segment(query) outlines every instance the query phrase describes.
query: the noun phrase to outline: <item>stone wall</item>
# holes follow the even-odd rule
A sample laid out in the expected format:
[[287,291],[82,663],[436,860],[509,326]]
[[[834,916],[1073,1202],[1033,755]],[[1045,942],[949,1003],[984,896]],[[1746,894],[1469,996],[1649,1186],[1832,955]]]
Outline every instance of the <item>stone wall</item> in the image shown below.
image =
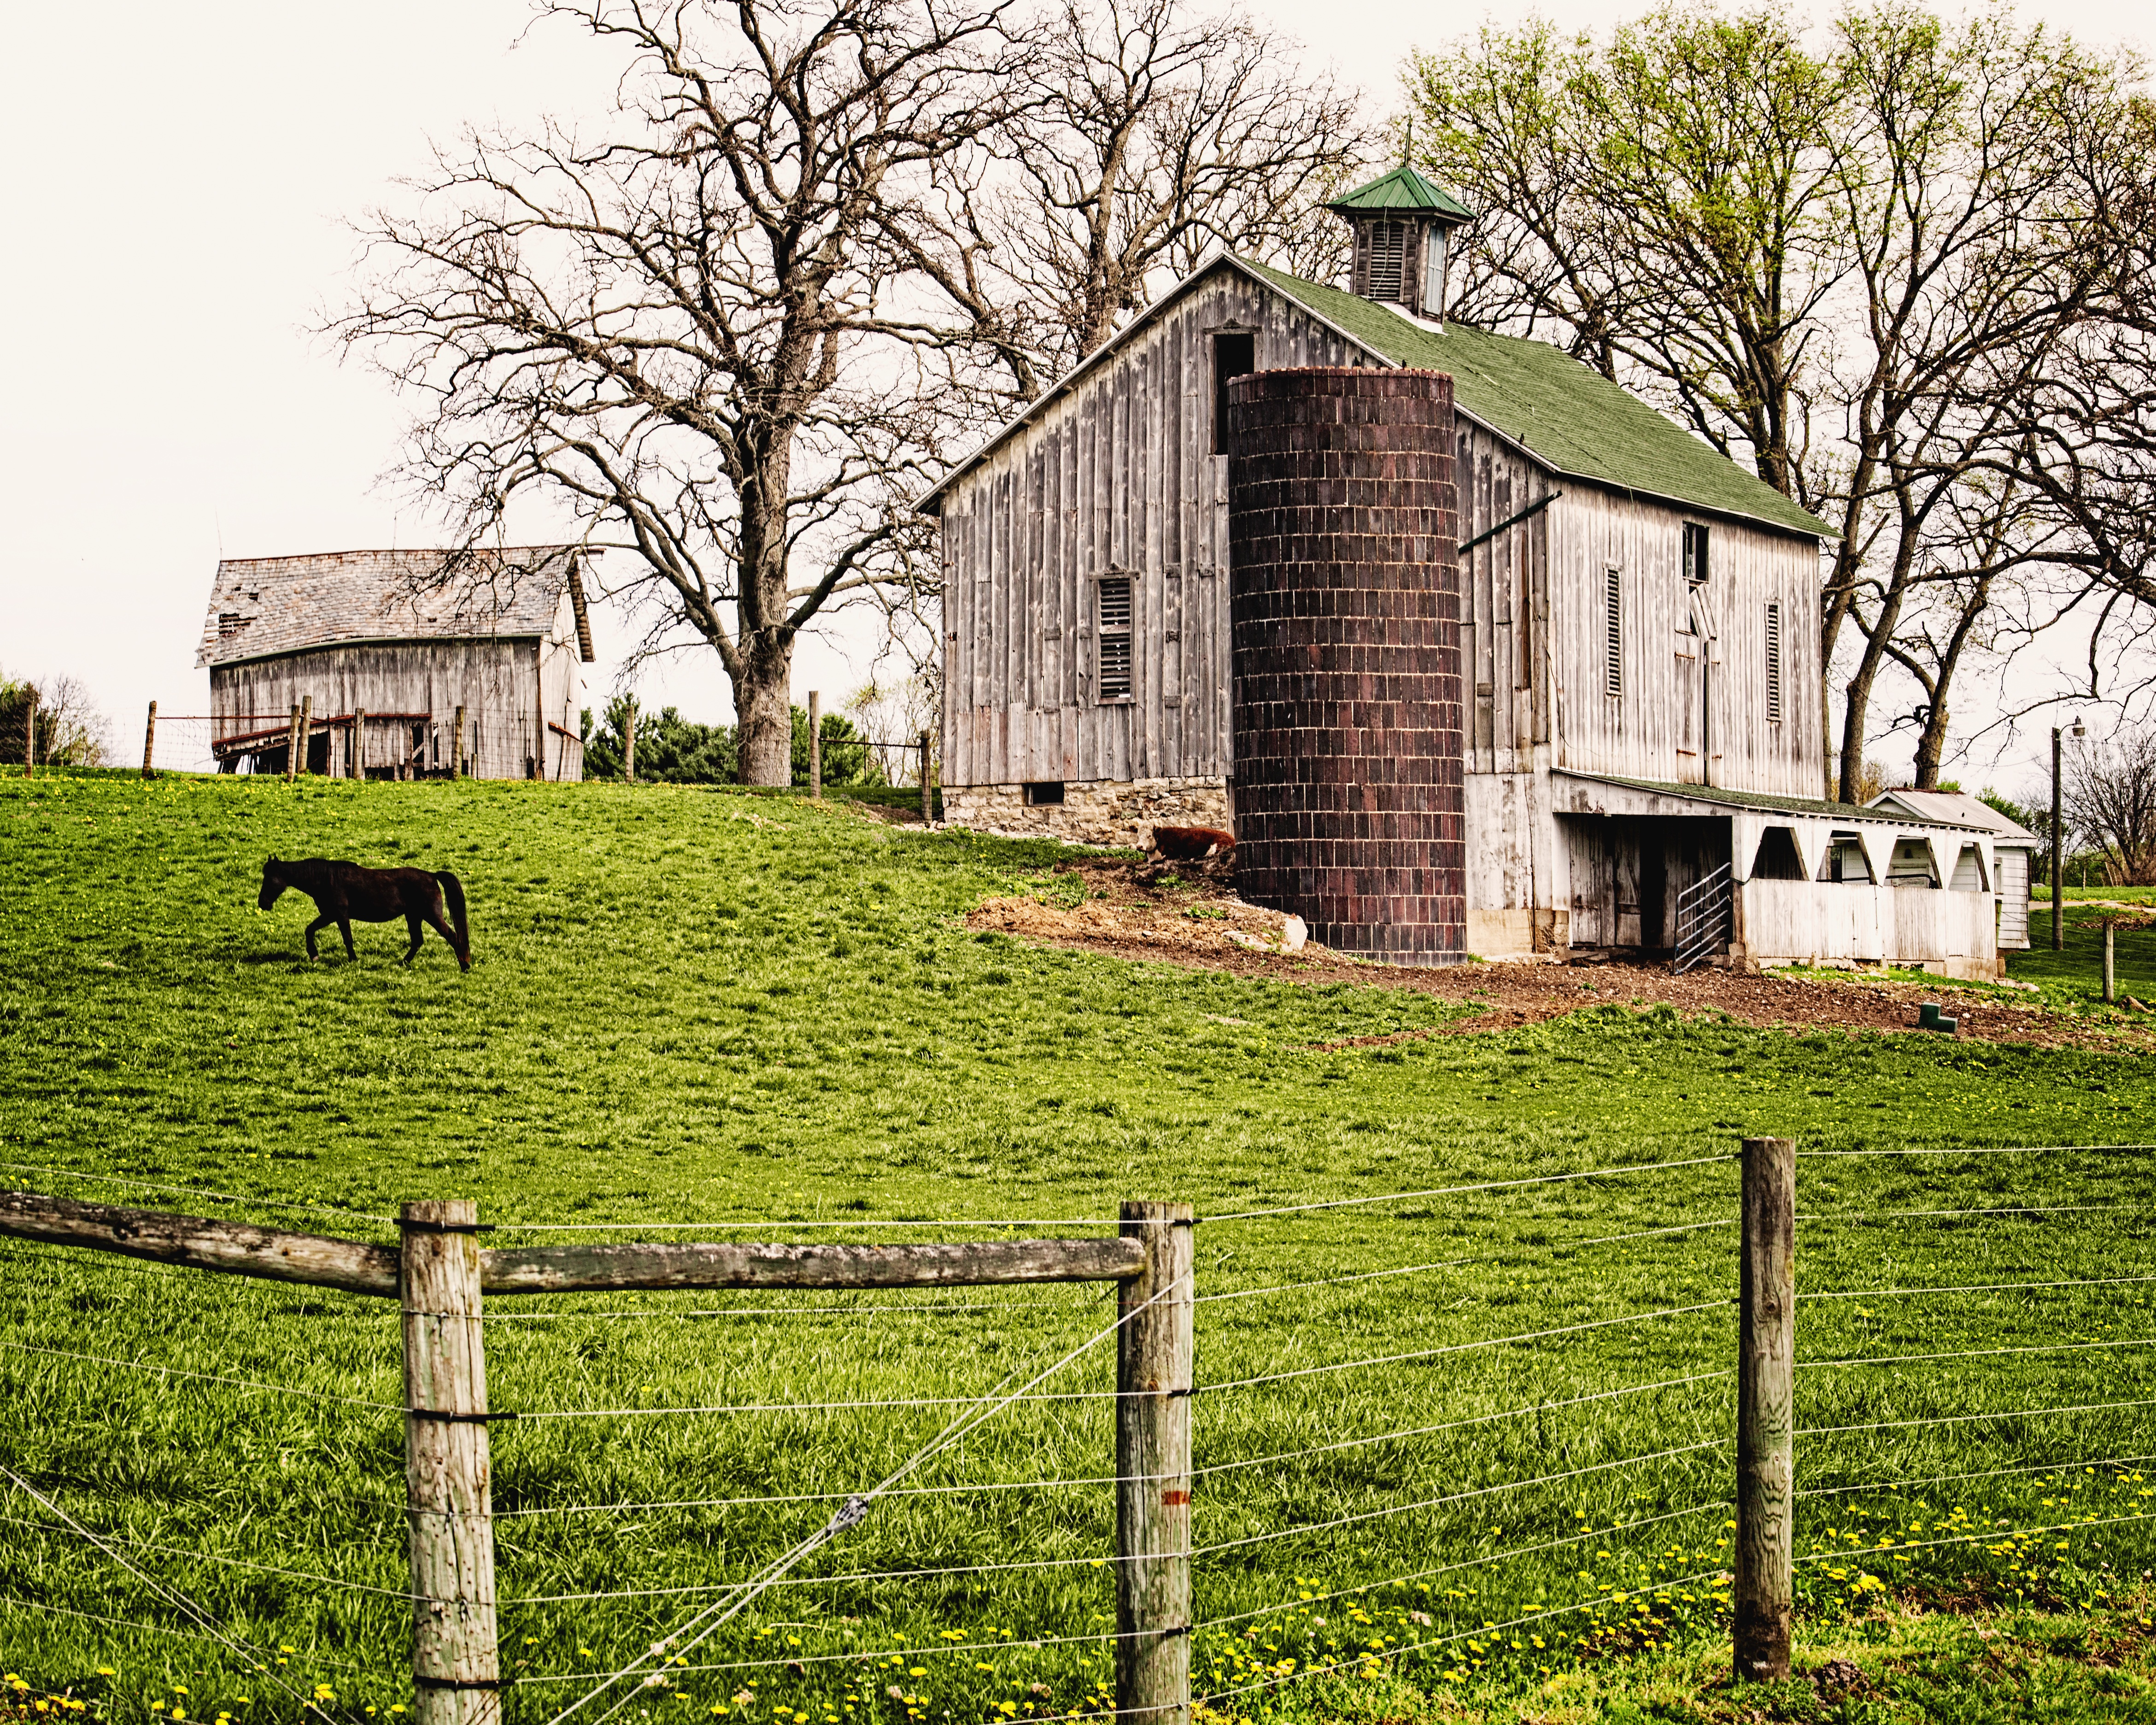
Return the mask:
[[1166,778],[1127,781],[1066,782],[1061,804],[1028,805],[1020,783],[944,787],[944,814],[949,824],[995,832],[1049,835],[1092,845],[1147,848],[1155,824],[1230,827],[1228,793],[1219,778]]
[[1250,901],[1301,915],[1322,944],[1399,964],[1458,963],[1466,956],[1465,819],[1453,380],[1432,371],[1316,368],[1261,372],[1229,384],[1232,713],[1240,891]]

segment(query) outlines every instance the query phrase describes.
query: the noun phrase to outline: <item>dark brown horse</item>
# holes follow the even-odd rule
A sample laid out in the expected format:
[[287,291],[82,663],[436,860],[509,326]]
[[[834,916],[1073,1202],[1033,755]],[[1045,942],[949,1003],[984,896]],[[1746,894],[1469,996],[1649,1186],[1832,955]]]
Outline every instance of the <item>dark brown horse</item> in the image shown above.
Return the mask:
[[413,868],[369,869],[348,861],[317,859],[285,860],[272,857],[264,863],[258,907],[268,911],[287,887],[312,899],[319,914],[305,932],[308,957],[317,957],[316,936],[333,923],[340,929],[349,958],[357,959],[351,922],[383,922],[403,916],[408,923],[411,943],[402,962],[408,965],[421,947],[424,925],[433,927],[454,949],[465,972],[471,968],[465,901],[460,883],[454,874]]

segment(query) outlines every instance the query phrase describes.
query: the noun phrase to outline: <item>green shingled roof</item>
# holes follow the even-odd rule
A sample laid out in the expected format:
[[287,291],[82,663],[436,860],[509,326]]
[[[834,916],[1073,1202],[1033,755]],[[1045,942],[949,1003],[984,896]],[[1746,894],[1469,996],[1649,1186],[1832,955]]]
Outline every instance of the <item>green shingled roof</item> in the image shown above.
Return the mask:
[[1426,213],[1454,221],[1471,221],[1476,213],[1455,197],[1405,164],[1325,205],[1327,208],[1346,216],[1389,212]]
[[1395,365],[1451,374],[1458,408],[1520,444],[1558,472],[1805,534],[1831,536],[1832,529],[1617,385],[1547,342],[1489,333],[1450,322],[1440,331],[1420,326],[1382,305],[1238,258],[1263,280]]

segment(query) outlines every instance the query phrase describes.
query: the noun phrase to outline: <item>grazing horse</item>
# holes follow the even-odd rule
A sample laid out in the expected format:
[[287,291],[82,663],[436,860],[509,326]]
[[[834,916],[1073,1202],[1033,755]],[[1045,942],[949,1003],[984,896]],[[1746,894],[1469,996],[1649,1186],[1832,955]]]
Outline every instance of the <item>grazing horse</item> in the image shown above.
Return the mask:
[[1224,857],[1235,850],[1236,841],[1232,834],[1220,829],[1204,827],[1157,826],[1152,830],[1152,845],[1165,860],[1174,861],[1195,861],[1204,859],[1216,848]]
[[423,925],[433,927],[454,949],[465,972],[471,964],[465,902],[460,883],[454,874],[413,868],[369,869],[348,861],[317,859],[288,860],[271,857],[264,862],[258,907],[268,911],[288,887],[312,899],[319,914],[304,934],[309,958],[317,957],[316,936],[333,923],[340,929],[349,957],[356,960],[351,922],[389,922],[402,915],[408,923],[411,943],[402,962],[408,966],[422,945]]

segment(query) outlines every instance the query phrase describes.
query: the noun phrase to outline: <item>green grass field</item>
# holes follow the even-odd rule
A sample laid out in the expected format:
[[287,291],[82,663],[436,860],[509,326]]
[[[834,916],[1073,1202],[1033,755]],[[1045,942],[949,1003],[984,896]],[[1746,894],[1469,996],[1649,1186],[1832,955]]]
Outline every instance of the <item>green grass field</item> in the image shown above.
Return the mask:
[[[938,1222],[1021,1218],[1024,1234],[1094,1232],[1126,1197],[1187,1199],[1199,1208],[1195,1667],[1234,1717],[1618,1717],[1683,1689],[1720,1632],[1732,1428],[1734,1162],[1405,1199],[1431,1189],[1730,1155],[1748,1132],[1800,1139],[1799,1592],[1823,1650],[1928,1599],[2020,1614],[2058,1695],[2147,1697],[2147,1665],[2048,1652],[2060,1615],[2133,1638],[2156,1546],[2148,1150],[1909,1156],[1828,1153],[2129,1145],[2153,1133],[2144,1059],[1914,1037],[1794,1034],[1602,1004],[1529,1031],[1333,1048],[1464,1010],[1411,992],[1248,978],[1029,948],[963,926],[986,895],[1047,887],[1053,847],[893,829],[841,803],[670,788],[282,783],[113,775],[0,783],[0,1174],[23,1187],[382,1240],[401,1199],[472,1195],[510,1240],[519,1224],[735,1223],[747,1238],[947,1238]],[[0,1659],[29,1691],[69,1693],[114,1716],[290,1717],[290,1686],[356,1719],[409,1707],[397,1321],[390,1304],[0,1242],[0,1462],[102,1543],[10,1485],[0,1506]],[[917,1295],[675,1296],[495,1302],[488,1322],[495,1500],[509,1715],[536,1725],[828,1517],[837,1499],[914,1455],[961,1405],[1102,1335],[1113,1304],[1085,1287]],[[834,1722],[1056,1716],[1100,1705],[1112,1623],[1111,1341],[995,1419],[629,1705],[651,1717]],[[402,927],[360,930],[361,960],[302,956],[303,901],[254,908],[268,853],[454,868],[470,896],[477,967],[465,977],[435,938],[402,969]],[[144,1577],[183,1591],[270,1668],[200,1638]],[[1913,1630],[1881,1653],[1919,1693],[1948,1642]],[[1388,1200],[1272,1218],[1237,1213],[1352,1198]]]

